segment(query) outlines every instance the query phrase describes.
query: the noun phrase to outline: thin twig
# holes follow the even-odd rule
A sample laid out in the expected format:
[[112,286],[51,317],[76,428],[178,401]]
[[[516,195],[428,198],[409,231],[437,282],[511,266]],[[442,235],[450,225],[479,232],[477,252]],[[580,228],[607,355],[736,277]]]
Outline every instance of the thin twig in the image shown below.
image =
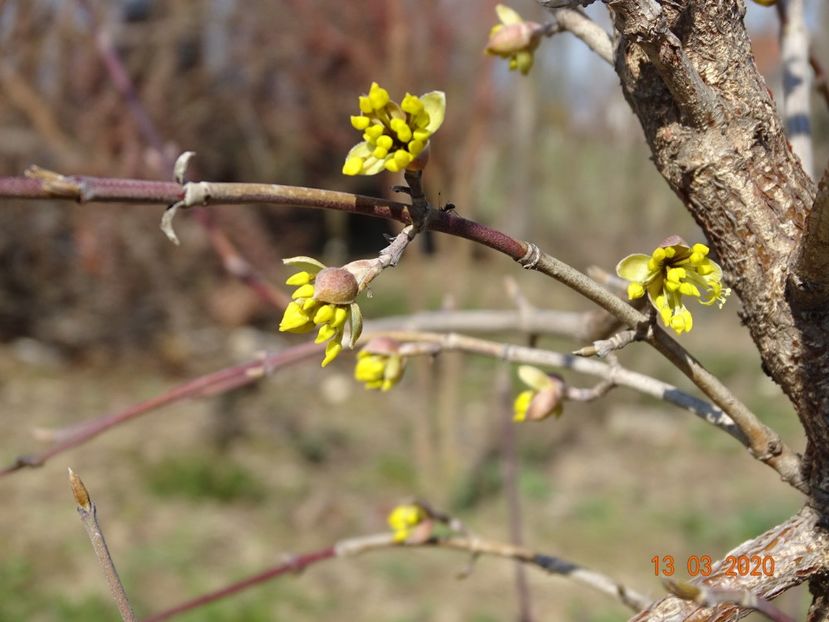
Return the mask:
[[[580,9],[566,8],[548,8],[552,13],[558,28],[569,32],[581,40],[603,60],[612,65],[613,61],[613,46],[609,35]],[[546,6],[545,1],[541,0],[541,4]]]
[[179,385],[159,395],[114,413],[81,422],[63,430],[39,432],[40,437],[48,435],[54,442],[52,446],[39,453],[18,456],[11,464],[0,470],[0,478],[27,467],[39,467],[52,457],[84,444],[107,430],[154,410],[185,399],[215,395],[253,383],[280,368],[306,359],[319,353],[323,346],[307,343],[281,351],[261,356],[252,361],[217,371]]
[[137,620],[130,604],[125,590],[108,549],[104,535],[97,520],[96,507],[80,477],[70,468],[68,469],[70,485],[77,505],[77,510],[108,584],[111,593],[122,618],[126,622],[132,622]]
[[[662,400],[689,411],[726,432],[747,447],[748,439],[729,417],[715,406],[688,394],[669,384],[624,368],[593,359],[587,359],[568,354],[479,339],[455,333],[444,334],[409,331],[385,331],[380,333],[366,334],[365,339],[382,335],[403,343],[400,352],[408,356],[419,354],[435,355],[442,350],[467,352],[504,360],[512,363],[538,365],[543,367],[562,368],[594,376],[611,382],[615,385],[627,387]],[[427,343],[431,346],[420,352],[408,347],[413,344]]]
[[636,330],[624,330],[606,339],[594,341],[590,346],[586,346],[573,352],[575,355],[588,357],[593,356],[597,356],[600,358],[604,358],[612,352],[622,349],[637,340],[639,336]]
[[584,567],[564,559],[540,553],[524,547],[493,541],[467,537],[433,537],[425,541],[395,542],[393,534],[381,533],[343,540],[330,547],[306,554],[291,557],[288,561],[220,589],[175,606],[147,618],[142,622],[160,622],[262,583],[272,578],[291,573],[297,573],[319,562],[337,557],[347,557],[386,549],[435,548],[455,550],[473,554],[511,559],[540,568],[550,574],[563,576],[618,600],[635,612],[649,606],[650,599],[622,585],[604,574]]
[[783,69],[783,114],[786,133],[794,153],[800,158],[803,168],[810,178],[814,178],[814,161],[811,122],[811,107],[812,73],[809,67],[809,36],[805,21],[804,0],[778,0],[776,5],[781,24],[780,40]]

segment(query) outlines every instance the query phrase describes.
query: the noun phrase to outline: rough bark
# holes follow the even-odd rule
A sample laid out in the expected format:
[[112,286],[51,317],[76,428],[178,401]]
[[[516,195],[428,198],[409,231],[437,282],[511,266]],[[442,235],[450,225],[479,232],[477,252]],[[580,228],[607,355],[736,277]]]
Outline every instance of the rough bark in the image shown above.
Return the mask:
[[746,6],[739,0],[672,0],[661,5],[651,0],[608,0],[620,34],[615,64],[624,94],[641,123],[657,168],[703,229],[724,268],[729,283],[743,303],[742,318],[758,348],[764,369],[788,394],[804,426],[808,440],[806,470],[812,490],[812,502],[824,510],[829,498],[829,321],[826,308],[828,287],[812,287],[808,279],[797,277],[798,257],[824,252],[826,235],[804,236],[807,219],[823,223],[827,220],[811,213],[816,189],[788,145],[771,93],[756,68],[743,20]]
[[[822,179],[820,195],[789,145],[772,95],[757,70],[744,24],[745,6],[741,0],[607,0],[618,33],[615,64],[624,95],[641,123],[657,169],[700,225],[724,268],[727,281],[742,302],[741,317],[758,348],[764,371],[781,386],[793,404],[808,437],[803,469],[811,492],[807,508],[786,525],[740,547],[775,555],[778,567],[774,577],[739,578],[739,586],[770,598],[809,578],[816,593],[814,616],[825,616],[827,537],[824,529],[829,515],[829,276],[829,173]],[[704,610],[670,597],[637,616],[636,620],[724,620],[739,617],[735,607]],[[737,587],[735,582],[719,573],[704,581],[724,587]],[[813,555],[801,556],[799,546]]]
[[[817,574],[824,568],[829,560],[829,538],[824,530],[818,526],[818,514],[807,506],[801,512],[782,524],[771,529],[760,536],[737,547],[727,554],[736,558],[743,556],[768,556],[775,560],[775,571],[771,576],[761,572],[758,576],[728,576],[729,564],[719,563],[714,566],[712,574],[699,583],[720,588],[749,590],[767,599],[771,599]],[[662,620],[674,622],[721,622],[738,619],[750,612],[733,605],[722,605],[712,608],[702,608],[694,602],[684,601],[674,597],[669,597],[659,601],[633,618],[631,622]]]

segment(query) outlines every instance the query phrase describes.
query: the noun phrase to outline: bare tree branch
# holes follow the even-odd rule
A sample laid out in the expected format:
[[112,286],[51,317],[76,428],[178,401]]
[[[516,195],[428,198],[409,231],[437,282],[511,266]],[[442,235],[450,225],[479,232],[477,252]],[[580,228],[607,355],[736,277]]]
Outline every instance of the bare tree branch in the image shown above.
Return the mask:
[[690,411],[710,423],[722,429],[747,447],[748,439],[733,420],[715,406],[681,391],[674,386],[615,365],[562,353],[484,340],[458,334],[432,334],[423,332],[389,331],[381,333],[402,343],[401,354],[412,355],[419,353],[408,349],[410,344],[427,343],[434,346],[423,353],[433,355],[442,350],[467,352],[491,357],[511,362],[566,369],[595,376],[611,382],[617,386],[625,386]]
[[433,537],[423,541],[396,542],[392,534],[378,534],[341,540],[333,546],[310,553],[292,557],[288,561],[225,587],[180,604],[146,618],[143,622],[160,622],[228,596],[232,595],[281,575],[299,572],[319,562],[338,557],[347,557],[376,551],[392,549],[427,548],[449,549],[468,553],[510,559],[539,568],[549,574],[562,576],[593,589],[619,601],[635,612],[649,605],[650,600],[637,592],[620,584],[606,575],[561,558],[540,553],[528,548],[474,537]]
[[549,0],[540,0],[540,4],[550,10],[557,24],[561,29],[569,32],[581,40],[603,60],[610,64],[613,64],[613,50],[610,36],[581,10],[573,8],[555,8],[554,3]]
[[275,353],[267,354],[252,361],[205,375],[177,386],[157,396],[110,414],[78,423],[68,428],[56,431],[40,431],[39,435],[51,437],[53,445],[40,453],[20,455],[10,464],[0,470],[0,478],[24,468],[41,466],[50,458],[81,445],[112,428],[142,415],[183,399],[211,396],[250,384],[273,372],[280,367],[304,360],[319,353],[323,347],[317,344],[308,343]]

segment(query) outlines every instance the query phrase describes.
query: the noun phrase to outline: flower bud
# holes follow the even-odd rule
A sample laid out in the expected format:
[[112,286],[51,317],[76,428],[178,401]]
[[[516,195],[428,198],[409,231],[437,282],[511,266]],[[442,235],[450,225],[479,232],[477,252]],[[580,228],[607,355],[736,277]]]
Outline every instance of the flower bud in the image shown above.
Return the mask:
[[314,283],[314,300],[327,304],[346,305],[353,303],[358,293],[358,284],[354,275],[346,269],[335,267],[328,267],[321,270],[316,276]]
[[552,415],[559,416],[563,413],[563,408],[565,389],[565,384],[562,378],[556,375],[550,375],[551,384],[546,388],[535,395],[529,405],[525,416],[525,420],[532,421],[540,421]]
[[486,49],[486,53],[507,57],[522,51],[535,49],[540,39],[543,29],[540,24],[533,22],[520,22],[496,26],[490,34]]

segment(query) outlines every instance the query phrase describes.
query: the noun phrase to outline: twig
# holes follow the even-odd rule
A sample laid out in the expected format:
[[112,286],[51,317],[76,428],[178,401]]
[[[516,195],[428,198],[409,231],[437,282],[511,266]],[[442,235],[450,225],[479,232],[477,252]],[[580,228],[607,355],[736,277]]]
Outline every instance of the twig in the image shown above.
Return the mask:
[[[381,334],[403,343],[399,353],[408,356],[423,354],[435,355],[442,350],[467,352],[504,360],[509,362],[567,369],[601,378],[619,386],[624,386],[662,400],[689,411],[726,432],[747,447],[749,441],[732,419],[715,406],[688,394],[669,384],[630,370],[593,359],[577,357],[573,355],[479,339],[455,333],[443,334],[410,331],[385,331],[380,333],[366,334],[365,340]],[[411,346],[427,344],[431,347],[419,351]]]
[[68,469],[70,485],[77,505],[77,510],[108,584],[121,616],[125,622],[132,622],[137,620],[130,604],[125,590],[108,549],[104,535],[97,520],[96,507],[80,477],[70,468]]
[[590,19],[581,9],[565,8],[550,8],[548,4],[541,0],[542,6],[547,6],[552,13],[558,27],[569,32],[581,40],[603,60],[612,65],[613,61],[613,49],[611,39],[607,32]]
[[565,399],[572,401],[588,402],[596,400],[606,395],[616,384],[612,378],[607,380],[603,380],[592,387],[588,388],[580,388],[567,386],[565,389]]
[[297,573],[319,562],[337,557],[347,557],[385,549],[434,548],[457,550],[473,554],[511,559],[540,568],[550,574],[563,576],[618,600],[635,612],[649,606],[650,600],[637,592],[624,586],[605,575],[561,558],[540,553],[527,548],[494,541],[465,537],[435,537],[419,542],[395,542],[393,534],[381,533],[339,541],[333,546],[310,553],[293,557],[288,561],[215,591],[185,602],[146,618],[143,622],[160,622],[228,596],[232,595],[276,577],[290,573]]
[[758,612],[774,622],[795,622],[793,618],[784,613],[767,600],[748,590],[730,590],[714,588],[682,582],[677,582],[665,579],[663,583],[669,592],[681,599],[691,601],[704,607],[711,607],[721,604],[732,604]]
[[11,464],[0,470],[0,478],[27,467],[39,467],[52,457],[79,446],[114,427],[162,407],[184,399],[209,396],[228,391],[257,381],[280,368],[306,359],[318,354],[322,346],[310,342],[275,353],[267,354],[252,361],[205,375],[177,386],[157,396],[111,414],[81,422],[63,430],[47,433],[55,442],[52,446],[39,453],[18,456]]
[[804,4],[803,0],[777,0],[777,9],[781,24],[780,38],[783,69],[783,112],[786,133],[794,153],[800,158],[803,168],[810,178],[814,178],[814,161],[811,124],[811,107],[812,73],[809,67],[809,37],[805,22]]
[[[631,329],[649,321],[647,316],[610,293],[579,271],[540,250],[536,245],[517,240],[499,231],[460,217],[453,213],[431,210],[427,228],[474,241],[509,256],[528,269],[533,269],[561,282],[597,304]],[[753,455],[776,470],[784,481],[803,492],[809,492],[800,472],[800,458],[786,446],[775,432],[767,427],[714,376],[709,372],[661,328],[654,326],[649,330],[645,339],[688,377],[743,430]],[[200,182],[197,189],[192,183],[184,185],[184,190],[211,204],[264,203],[332,209],[397,220],[409,224],[408,205],[354,194],[271,184],[245,184]],[[87,177],[69,177],[39,170],[29,174],[31,178],[0,178],[0,197],[69,199],[81,201],[173,203],[183,198],[181,185],[173,183]]]
[[573,352],[574,355],[587,357],[596,356],[600,358],[604,358],[612,352],[622,349],[640,338],[636,330],[626,330],[618,333],[605,340],[598,340],[594,342],[590,346],[586,346]]

